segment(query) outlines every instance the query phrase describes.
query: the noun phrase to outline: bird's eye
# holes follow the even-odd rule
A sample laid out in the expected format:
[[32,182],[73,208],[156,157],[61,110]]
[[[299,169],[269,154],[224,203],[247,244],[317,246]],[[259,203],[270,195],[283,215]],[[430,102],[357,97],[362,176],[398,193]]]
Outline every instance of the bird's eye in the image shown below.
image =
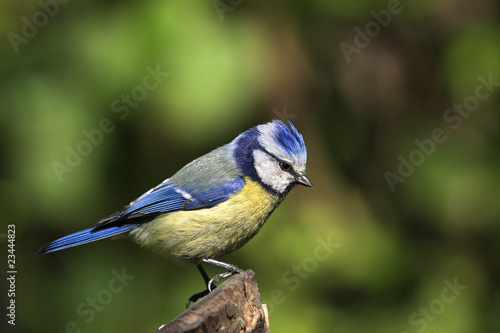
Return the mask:
[[279,165],[281,169],[282,170],[286,172],[288,172],[292,169],[291,165],[285,162],[281,161],[280,163],[279,161]]

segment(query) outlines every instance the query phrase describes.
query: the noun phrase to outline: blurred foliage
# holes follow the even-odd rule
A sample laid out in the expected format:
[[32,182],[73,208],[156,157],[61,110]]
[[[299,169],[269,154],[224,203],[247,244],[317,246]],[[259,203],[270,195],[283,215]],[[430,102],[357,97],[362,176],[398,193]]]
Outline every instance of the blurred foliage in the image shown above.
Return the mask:
[[[152,332],[181,313],[186,298],[203,287],[195,267],[178,267],[125,240],[109,240],[41,257],[36,255],[40,245],[88,226],[118,209],[196,157],[231,140],[247,128],[274,118],[290,118],[304,135],[309,150],[308,175],[316,187],[295,189],[253,241],[224,260],[256,271],[263,300],[269,305],[272,332],[500,332],[500,276],[499,272],[500,238],[498,192],[500,186],[499,117],[500,39],[499,3],[493,0],[401,1],[230,2],[223,8],[218,1],[97,1],[58,3],[54,1],[3,1],[0,5],[0,99],[3,105],[0,114],[0,189],[4,238],[7,224],[16,224],[17,306],[17,332],[109,331]],[[110,293],[109,283],[123,268],[132,279],[118,293]],[[148,70],[167,72],[153,89],[143,89]],[[456,104],[473,103],[477,100],[463,115],[453,111]],[[430,143],[435,129],[442,129],[445,141]],[[387,171],[402,178],[390,185],[387,179]],[[341,43],[358,49],[346,57]],[[453,291],[448,287],[455,282],[467,288]],[[401,11],[384,17],[395,3]],[[326,242],[335,243],[329,252],[320,246]],[[487,91],[480,78],[494,82]],[[123,100],[128,95],[136,96],[136,103]],[[55,161],[68,167],[57,172]],[[89,305],[93,297],[99,302],[95,308]],[[477,89],[488,96],[478,100]],[[102,120],[111,127],[102,132]],[[422,149],[416,142],[427,142]]]

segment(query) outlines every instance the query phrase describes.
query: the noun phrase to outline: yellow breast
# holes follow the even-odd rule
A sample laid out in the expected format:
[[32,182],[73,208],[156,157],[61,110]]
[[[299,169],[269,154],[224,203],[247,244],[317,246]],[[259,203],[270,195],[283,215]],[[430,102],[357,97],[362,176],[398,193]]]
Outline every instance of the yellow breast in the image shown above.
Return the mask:
[[138,243],[175,260],[198,261],[204,258],[217,258],[235,250],[242,246],[256,234],[272,212],[280,202],[279,198],[268,193],[260,184],[245,177],[245,185],[241,191],[226,201],[212,208],[189,211],[177,211],[161,215],[151,222],[132,231],[131,234]]

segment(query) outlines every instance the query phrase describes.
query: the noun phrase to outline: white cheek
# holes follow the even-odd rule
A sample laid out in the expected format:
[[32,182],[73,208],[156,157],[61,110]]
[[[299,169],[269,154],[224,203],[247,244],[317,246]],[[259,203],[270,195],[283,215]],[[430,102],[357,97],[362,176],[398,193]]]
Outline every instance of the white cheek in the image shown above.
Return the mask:
[[277,162],[267,154],[259,150],[255,150],[253,154],[254,158],[255,166],[256,171],[262,182],[268,185],[276,191],[280,193],[283,193],[293,180],[293,176],[288,173],[281,170]]

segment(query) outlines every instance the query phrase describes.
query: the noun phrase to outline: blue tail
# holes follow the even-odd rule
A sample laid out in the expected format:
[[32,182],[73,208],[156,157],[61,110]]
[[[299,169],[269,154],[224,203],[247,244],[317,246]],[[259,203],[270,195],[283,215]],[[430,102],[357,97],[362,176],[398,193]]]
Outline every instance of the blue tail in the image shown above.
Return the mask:
[[127,232],[137,227],[137,224],[125,224],[127,225],[116,226],[98,230],[96,231],[92,231],[96,228],[91,228],[80,231],[61,238],[47,244],[41,248],[38,254],[40,255],[65,249],[80,245],[99,240],[123,233]]

